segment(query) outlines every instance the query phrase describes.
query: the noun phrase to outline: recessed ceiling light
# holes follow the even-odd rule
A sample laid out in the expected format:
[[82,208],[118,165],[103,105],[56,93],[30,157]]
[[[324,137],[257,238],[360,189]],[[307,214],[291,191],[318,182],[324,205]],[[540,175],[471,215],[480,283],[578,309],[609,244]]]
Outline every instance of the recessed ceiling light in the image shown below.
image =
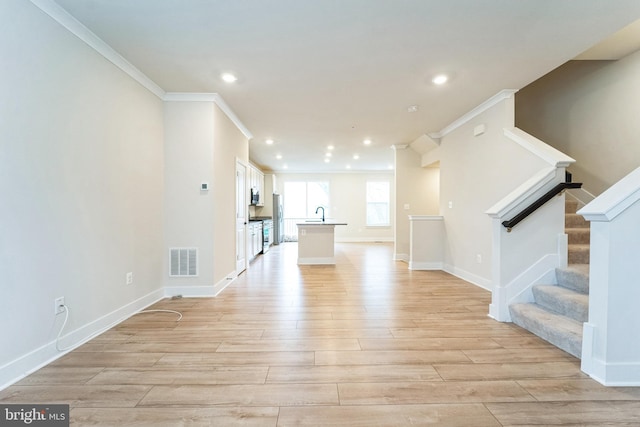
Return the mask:
[[326,153],[325,154],[326,157],[331,157],[332,155],[332,153],[330,152],[328,152]]
[[388,167],[389,170],[392,170],[393,169],[393,165],[389,164]]
[[359,160],[359,155],[357,154],[356,153],[353,157],[353,159],[357,160],[358,158]]
[[351,165],[347,164],[346,167],[346,169],[351,169]]
[[333,150],[334,148],[334,146],[332,145],[330,145],[328,146],[327,147],[328,150]]
[[222,80],[228,83],[232,83],[237,81],[237,77],[233,74],[231,73],[223,73],[221,76]]
[[265,139],[265,143],[268,145],[271,145],[275,142],[271,139],[267,139],[266,141]]
[[288,169],[288,168],[287,164],[284,164],[283,167],[283,169]]
[[325,158],[324,161],[325,163],[329,163],[330,161],[330,159],[329,158]]
[[363,142],[364,145],[369,145],[373,142],[369,139],[365,139]]
[[433,83],[437,85],[441,85],[447,82],[448,80],[448,76],[444,74],[440,74],[440,75],[435,76],[432,80]]
[[276,157],[276,159],[282,159],[282,155],[281,154],[277,154]]

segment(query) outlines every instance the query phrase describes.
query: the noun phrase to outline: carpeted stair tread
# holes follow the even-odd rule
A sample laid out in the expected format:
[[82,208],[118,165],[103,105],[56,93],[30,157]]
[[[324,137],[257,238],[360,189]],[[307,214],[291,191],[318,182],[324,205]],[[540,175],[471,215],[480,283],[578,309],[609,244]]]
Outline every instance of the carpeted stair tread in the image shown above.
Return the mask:
[[535,302],[539,305],[554,312],[561,314],[579,322],[586,322],[588,319],[588,312],[589,296],[585,294],[560,286],[550,285],[537,285],[532,288]]
[[568,213],[576,213],[578,209],[578,203],[576,200],[572,200],[567,198],[565,200],[565,212]]
[[590,244],[568,244],[568,264],[588,264],[590,261]]
[[565,232],[568,236],[568,244],[590,244],[590,228],[579,228],[565,228]]
[[558,285],[565,287],[584,294],[589,294],[589,264],[572,264],[565,268],[556,268],[556,276]]
[[582,323],[556,313],[547,310],[537,304],[527,303],[521,303],[519,304],[513,304],[509,307],[511,316],[513,322],[574,356],[580,358],[582,345]]
[[590,223],[586,220],[585,220],[583,216],[576,213],[565,213],[565,228],[590,228]]

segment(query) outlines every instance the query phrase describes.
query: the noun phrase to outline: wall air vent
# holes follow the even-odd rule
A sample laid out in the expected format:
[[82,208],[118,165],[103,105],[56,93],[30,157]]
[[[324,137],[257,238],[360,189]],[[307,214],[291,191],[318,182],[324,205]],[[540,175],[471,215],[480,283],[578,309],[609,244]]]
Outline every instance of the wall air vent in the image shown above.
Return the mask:
[[170,277],[196,277],[198,274],[198,252],[197,248],[170,248]]

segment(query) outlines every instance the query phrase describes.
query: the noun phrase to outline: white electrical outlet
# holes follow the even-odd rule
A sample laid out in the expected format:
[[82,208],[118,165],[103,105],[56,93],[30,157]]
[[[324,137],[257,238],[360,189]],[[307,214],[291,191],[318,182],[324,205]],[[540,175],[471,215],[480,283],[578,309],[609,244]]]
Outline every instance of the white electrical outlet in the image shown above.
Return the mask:
[[55,315],[63,313],[65,310],[65,304],[64,297],[59,297],[54,300],[54,313]]
[[482,258],[481,254],[477,254],[476,257],[476,261],[478,264],[482,263]]
[[126,275],[126,284],[129,285],[133,284],[133,274],[132,272],[128,272]]

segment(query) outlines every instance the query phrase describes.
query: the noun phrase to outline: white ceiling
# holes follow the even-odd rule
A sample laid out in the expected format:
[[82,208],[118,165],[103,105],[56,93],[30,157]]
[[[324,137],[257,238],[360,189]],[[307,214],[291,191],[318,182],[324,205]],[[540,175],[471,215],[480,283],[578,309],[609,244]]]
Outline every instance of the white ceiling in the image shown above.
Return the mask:
[[[55,0],[61,6],[167,92],[212,92],[219,93],[255,138],[250,143],[251,160],[267,169],[295,171],[344,171],[348,163],[352,170],[385,170],[394,163],[391,145],[409,143],[422,135],[438,131],[502,89],[520,89],[640,17],[640,0],[243,0]],[[437,87],[430,82],[434,74],[446,72],[452,77],[446,85]],[[224,70],[234,72],[240,80],[228,85],[218,77]],[[335,146],[330,164],[323,162],[329,143]],[[407,113],[408,106],[419,105],[419,112]],[[367,148],[361,143],[366,137],[373,141]],[[263,142],[270,137],[276,142],[270,147]]]

